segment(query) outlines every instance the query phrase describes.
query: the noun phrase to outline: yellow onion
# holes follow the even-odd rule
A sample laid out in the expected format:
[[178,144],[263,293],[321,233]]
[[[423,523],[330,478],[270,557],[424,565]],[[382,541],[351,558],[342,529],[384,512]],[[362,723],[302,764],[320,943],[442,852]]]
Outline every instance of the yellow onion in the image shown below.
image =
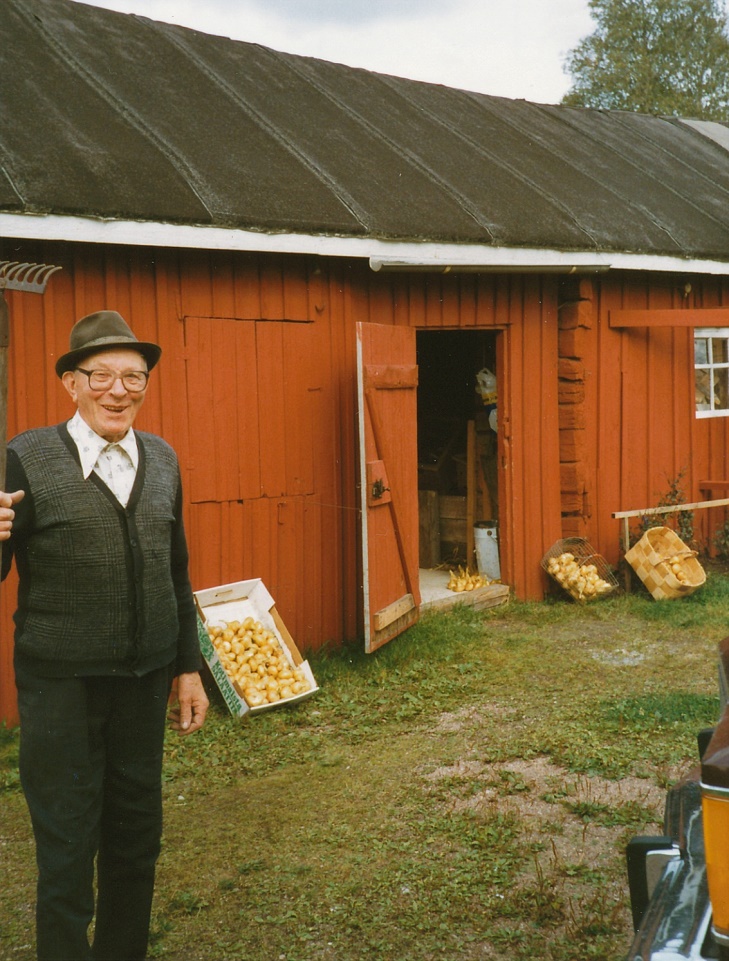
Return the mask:
[[252,617],[246,617],[242,623],[236,620],[208,627],[208,634],[227,674],[243,688],[243,695],[249,706],[254,707],[287,699],[310,690],[310,685],[304,672],[291,664],[277,636]]

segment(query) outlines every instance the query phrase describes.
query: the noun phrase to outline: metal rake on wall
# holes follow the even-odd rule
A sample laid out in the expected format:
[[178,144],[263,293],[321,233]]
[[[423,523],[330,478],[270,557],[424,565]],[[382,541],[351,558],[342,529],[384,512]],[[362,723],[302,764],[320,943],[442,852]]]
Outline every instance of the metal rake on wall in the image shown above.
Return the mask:
[[44,264],[7,261],[0,261],[0,290],[7,289],[43,294],[51,274],[63,269],[59,266]]
[[52,274],[62,269],[58,266],[43,264],[0,261],[0,488],[4,489],[6,469],[8,372],[8,351],[10,335],[9,310],[4,294],[4,289],[43,294],[48,281]]

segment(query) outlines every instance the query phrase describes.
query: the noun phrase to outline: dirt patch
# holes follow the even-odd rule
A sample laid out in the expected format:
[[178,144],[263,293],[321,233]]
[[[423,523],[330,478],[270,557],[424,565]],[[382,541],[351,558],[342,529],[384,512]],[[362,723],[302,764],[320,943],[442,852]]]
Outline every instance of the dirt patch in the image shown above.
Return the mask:
[[518,709],[494,703],[487,703],[477,707],[469,706],[454,712],[445,712],[440,715],[436,724],[436,731],[444,733],[456,733],[467,728],[475,729],[482,725],[488,718],[497,718],[505,720],[518,715]]
[[544,819],[559,800],[566,800],[571,805],[616,806],[636,803],[661,815],[666,791],[646,779],[628,777],[613,781],[594,776],[589,777],[573,774],[542,757],[531,759],[513,760],[503,764],[484,763],[473,760],[460,760],[453,765],[438,768],[426,775],[427,780],[438,781],[447,779],[470,780],[485,784],[483,790],[474,793],[468,798],[453,802],[453,810],[476,809],[493,803],[512,808],[521,815],[533,819]]
[[[534,864],[549,861],[551,870],[575,870],[575,866],[586,867],[614,857],[616,853],[616,826],[631,824],[631,817],[643,812],[644,821],[654,833],[661,833],[666,790],[647,778],[627,777],[615,781],[600,777],[575,774],[544,756],[490,763],[464,757],[452,764],[435,768],[424,776],[433,785],[453,784],[453,790],[446,793],[444,802],[450,813],[487,817],[496,813],[517,818],[522,828],[523,843],[538,853]],[[487,718],[497,715],[503,720],[517,711],[487,703],[479,710],[472,708],[441,714],[437,729],[446,732],[466,732],[479,726]]]

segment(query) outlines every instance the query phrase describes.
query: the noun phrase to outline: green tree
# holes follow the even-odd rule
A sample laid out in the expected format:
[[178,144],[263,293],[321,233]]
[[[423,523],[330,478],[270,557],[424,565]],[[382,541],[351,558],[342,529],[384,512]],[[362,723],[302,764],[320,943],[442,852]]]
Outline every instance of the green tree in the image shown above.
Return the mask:
[[723,0],[589,0],[591,15],[597,24],[594,33],[580,41],[566,57],[564,70],[572,76],[572,87],[562,100],[565,105],[627,110],[689,118],[729,120],[729,34]]

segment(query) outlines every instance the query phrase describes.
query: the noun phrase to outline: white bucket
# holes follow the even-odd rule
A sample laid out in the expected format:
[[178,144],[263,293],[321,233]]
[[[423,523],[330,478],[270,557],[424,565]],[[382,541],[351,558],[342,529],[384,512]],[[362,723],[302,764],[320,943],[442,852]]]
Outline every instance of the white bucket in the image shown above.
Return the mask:
[[498,546],[497,521],[489,520],[477,522],[474,527],[474,540],[479,573],[483,574],[491,580],[501,579]]

